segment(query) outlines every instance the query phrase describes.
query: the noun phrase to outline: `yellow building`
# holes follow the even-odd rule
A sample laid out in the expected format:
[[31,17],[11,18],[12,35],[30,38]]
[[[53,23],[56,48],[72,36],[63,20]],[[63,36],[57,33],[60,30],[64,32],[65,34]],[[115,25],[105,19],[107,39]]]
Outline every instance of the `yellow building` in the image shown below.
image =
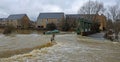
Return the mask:
[[106,18],[102,13],[101,15],[97,14],[89,14],[91,15],[87,14],[81,14],[80,17],[90,20],[94,22],[98,22],[100,25],[99,29],[103,31],[104,30],[106,29]]
[[4,27],[7,26],[7,22],[8,24],[7,19],[8,18],[0,18],[0,27]]
[[66,16],[66,20],[70,25],[70,27],[75,28],[77,24],[77,22],[79,18],[83,18],[87,20],[90,20],[94,22],[98,22],[100,25],[99,29],[102,30],[104,30],[106,27],[106,17],[102,14],[103,15],[95,14],[97,15],[93,14],[88,15],[90,14],[67,14]]
[[94,22],[98,22],[100,25],[99,29],[101,30],[105,30],[106,28],[106,18],[102,13],[101,15],[97,14],[95,14],[97,15],[94,14],[90,15],[91,20]]
[[64,19],[64,13],[40,13],[40,14],[37,19],[36,26],[36,28],[46,28],[46,25],[50,23],[54,23],[57,27],[59,30],[61,26],[61,23]]
[[11,25],[15,27],[16,28],[28,28],[29,26],[30,21],[27,15],[25,14],[12,14],[14,15],[10,15],[7,19],[8,19],[7,23],[8,21],[8,25]]

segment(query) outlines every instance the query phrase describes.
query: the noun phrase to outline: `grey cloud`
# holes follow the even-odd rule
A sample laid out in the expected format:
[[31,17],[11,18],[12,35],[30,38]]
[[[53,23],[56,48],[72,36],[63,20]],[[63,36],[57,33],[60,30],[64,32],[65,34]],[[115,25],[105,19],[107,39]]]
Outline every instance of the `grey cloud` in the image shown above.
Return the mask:
[[[36,20],[38,15],[39,15],[40,12],[58,12],[73,13],[77,13],[77,9],[78,10],[80,6],[82,6],[83,3],[89,0],[0,0],[0,18],[2,17],[6,17],[11,14],[28,13],[27,14],[30,18],[32,20]],[[112,3],[111,2],[111,1],[113,2],[114,0],[109,1],[107,0],[104,1]],[[102,0],[101,0],[101,2],[105,2]]]

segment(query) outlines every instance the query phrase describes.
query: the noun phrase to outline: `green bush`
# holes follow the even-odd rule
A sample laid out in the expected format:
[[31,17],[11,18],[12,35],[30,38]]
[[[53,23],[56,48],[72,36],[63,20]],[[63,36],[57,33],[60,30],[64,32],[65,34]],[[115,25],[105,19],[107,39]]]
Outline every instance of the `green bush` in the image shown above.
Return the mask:
[[6,26],[4,30],[3,34],[11,34],[15,29],[16,28],[10,25],[8,26]]
[[48,30],[55,30],[56,29],[56,25],[53,23],[48,23],[46,27]]
[[68,23],[64,23],[62,27],[63,32],[64,31],[68,31],[70,29],[70,25]]

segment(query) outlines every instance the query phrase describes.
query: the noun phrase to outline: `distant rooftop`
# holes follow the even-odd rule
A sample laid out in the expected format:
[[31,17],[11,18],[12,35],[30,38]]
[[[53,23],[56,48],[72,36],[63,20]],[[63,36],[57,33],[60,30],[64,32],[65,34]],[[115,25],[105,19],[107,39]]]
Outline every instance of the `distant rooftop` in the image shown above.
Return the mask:
[[87,14],[67,14],[66,17],[68,17],[73,18],[71,17],[77,18],[81,18],[92,17],[96,15],[97,14],[89,14],[91,15]]
[[71,18],[72,17],[76,18],[80,18],[80,14],[67,14],[66,17],[70,17]]
[[13,20],[20,19],[26,15],[27,14],[13,14],[9,16],[8,15],[8,19]]
[[8,19],[6,18],[0,18],[0,21],[4,21]]
[[40,13],[38,17],[38,19],[49,18],[57,18],[58,19],[63,17],[64,15],[64,13],[60,12],[62,13]]

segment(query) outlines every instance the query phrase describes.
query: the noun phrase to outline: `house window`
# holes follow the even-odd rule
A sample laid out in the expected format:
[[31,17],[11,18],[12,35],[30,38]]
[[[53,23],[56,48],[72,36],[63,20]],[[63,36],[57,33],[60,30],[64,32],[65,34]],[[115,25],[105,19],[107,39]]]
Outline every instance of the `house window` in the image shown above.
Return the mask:
[[37,27],[40,28],[40,26]]
[[40,27],[43,28],[43,26]]
[[38,26],[38,28],[43,28],[43,26]]
[[48,19],[46,19],[46,24],[48,24]]
[[17,26],[17,28],[21,28],[21,26]]

